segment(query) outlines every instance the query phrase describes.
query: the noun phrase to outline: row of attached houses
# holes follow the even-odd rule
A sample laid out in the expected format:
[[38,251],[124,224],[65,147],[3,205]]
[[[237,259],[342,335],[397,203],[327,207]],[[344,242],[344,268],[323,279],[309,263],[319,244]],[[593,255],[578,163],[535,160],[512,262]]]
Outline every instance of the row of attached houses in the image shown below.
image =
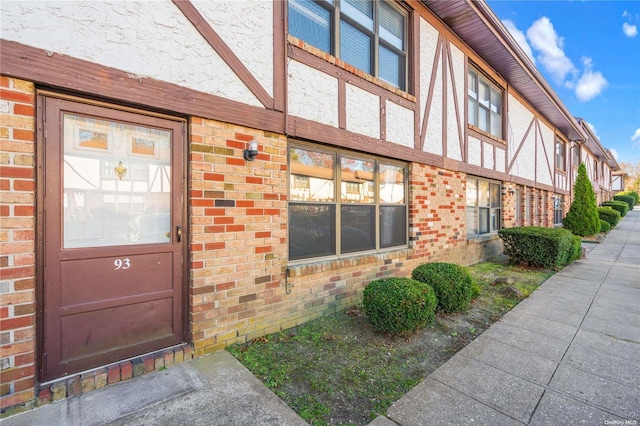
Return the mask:
[[73,395],[156,368],[285,329],[357,303],[367,282],[384,276],[408,276],[417,265],[438,260],[468,265],[501,252],[499,228],[528,225],[559,226],[568,209],[578,162],[585,162],[600,202],[611,197],[619,166],[582,119],[573,117],[484,1],[393,0],[359,1],[222,1],[32,2],[3,0],[1,7],[0,176],[1,401],[3,410]]

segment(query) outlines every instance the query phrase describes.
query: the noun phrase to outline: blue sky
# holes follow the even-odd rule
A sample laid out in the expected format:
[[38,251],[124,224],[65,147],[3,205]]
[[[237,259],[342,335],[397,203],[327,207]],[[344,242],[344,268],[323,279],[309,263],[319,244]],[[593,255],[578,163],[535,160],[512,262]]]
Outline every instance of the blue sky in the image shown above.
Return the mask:
[[619,162],[640,163],[640,1],[536,1],[488,0],[489,5],[534,62],[538,69],[571,113],[586,120],[591,125],[603,146],[611,150]]

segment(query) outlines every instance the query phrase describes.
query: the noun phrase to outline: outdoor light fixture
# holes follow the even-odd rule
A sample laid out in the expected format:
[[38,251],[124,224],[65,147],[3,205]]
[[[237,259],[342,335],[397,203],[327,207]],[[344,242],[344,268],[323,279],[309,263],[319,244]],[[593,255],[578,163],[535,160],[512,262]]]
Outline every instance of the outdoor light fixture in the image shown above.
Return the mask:
[[251,139],[253,140],[249,141],[248,147],[249,148],[244,150],[243,154],[244,158],[248,161],[253,161],[256,157],[258,154],[258,143],[255,139]]
[[509,194],[512,195],[514,195],[516,193],[516,189],[512,188],[509,189]]

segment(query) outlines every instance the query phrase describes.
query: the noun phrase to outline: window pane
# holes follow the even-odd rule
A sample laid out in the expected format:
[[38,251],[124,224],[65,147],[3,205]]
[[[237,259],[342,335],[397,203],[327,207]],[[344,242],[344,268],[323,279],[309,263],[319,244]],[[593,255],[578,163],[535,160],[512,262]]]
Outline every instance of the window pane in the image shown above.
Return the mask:
[[379,47],[379,78],[399,88],[403,89],[404,84],[403,57],[381,45]]
[[301,204],[290,203],[289,208],[289,259],[294,260],[317,257],[335,255],[335,205],[323,205]]
[[479,208],[479,234],[489,233],[489,208]]
[[520,189],[516,189],[515,198],[515,216],[516,224],[520,224],[521,208],[521,191]]
[[467,235],[477,235],[478,233],[477,223],[478,223],[477,211],[477,207],[466,207],[466,215]]
[[470,70],[468,74],[468,95],[474,99],[478,99],[477,88],[477,74],[473,71]]
[[379,191],[380,203],[397,204],[405,204],[405,168],[399,166],[380,164],[379,177]]
[[493,112],[491,112],[491,131],[490,133],[494,136],[498,138],[502,138],[502,120],[500,115]]
[[491,209],[491,231],[496,231],[500,229],[500,209]]
[[499,208],[501,204],[501,188],[499,184],[496,184],[492,183],[491,186],[491,207],[494,208]]
[[342,13],[348,16],[370,31],[373,31],[373,8],[374,2],[367,0],[342,0],[341,5],[342,9]]
[[385,2],[381,2],[379,8],[379,34],[381,38],[388,42],[393,46],[400,50],[404,50],[404,17],[401,13]]
[[294,36],[324,51],[331,53],[330,34],[331,13],[311,0],[289,0],[288,5],[288,17],[289,33]]
[[383,248],[402,245],[406,245],[406,234],[407,230],[406,221],[406,206],[380,206],[380,247]]
[[468,179],[466,187],[466,206],[476,206],[478,197],[477,190],[478,192],[477,183],[477,179]]
[[479,118],[478,127],[482,130],[488,132],[489,132],[490,127],[489,126],[489,111],[485,108],[481,106],[479,108]]
[[343,20],[340,21],[340,56],[342,60],[367,73],[371,74],[371,59],[372,55],[371,44],[371,37],[355,28]]
[[170,242],[171,220],[171,131],[122,122],[65,113],[62,122],[64,135],[63,176],[63,243],[65,248],[91,247]]
[[469,96],[468,100],[469,118],[469,124],[476,126],[478,125],[478,112],[477,101]]
[[490,102],[490,91],[489,87],[487,83],[481,80],[479,82],[479,100],[480,104],[488,108],[489,108]]
[[341,157],[341,201],[352,203],[375,203],[374,184],[374,162],[346,157]]
[[481,206],[489,206],[490,198],[489,185],[489,181],[479,180],[478,185],[478,205]]
[[375,239],[375,206],[349,205],[341,205],[341,253],[347,253],[368,250],[372,250],[376,248]]
[[501,113],[501,97],[500,93],[493,88],[491,88],[491,94],[490,92],[491,100],[490,98],[491,106],[491,111],[496,113],[499,114]]
[[324,153],[298,148],[290,148],[290,199],[293,201],[334,201],[335,197],[334,184],[334,169],[335,159],[333,154]]

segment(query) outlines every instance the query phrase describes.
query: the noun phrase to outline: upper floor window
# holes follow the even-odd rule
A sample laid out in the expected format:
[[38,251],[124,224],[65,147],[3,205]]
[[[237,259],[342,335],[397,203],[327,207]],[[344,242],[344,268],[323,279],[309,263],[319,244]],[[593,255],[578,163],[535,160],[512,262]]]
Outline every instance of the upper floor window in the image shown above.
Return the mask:
[[408,12],[395,4],[382,0],[378,1],[362,0],[288,0],[288,22],[290,34],[350,64],[359,69],[406,91],[407,71],[407,30]]
[[394,247],[406,247],[408,241],[407,168],[406,164],[344,151],[297,144],[289,147],[289,260],[294,261],[327,257],[338,257],[352,253],[377,251]]
[[566,143],[560,140],[556,140],[556,169],[563,171],[566,171]]
[[468,74],[468,110],[469,124],[473,125],[499,139],[502,139],[502,89],[493,84],[481,74],[470,68]]

